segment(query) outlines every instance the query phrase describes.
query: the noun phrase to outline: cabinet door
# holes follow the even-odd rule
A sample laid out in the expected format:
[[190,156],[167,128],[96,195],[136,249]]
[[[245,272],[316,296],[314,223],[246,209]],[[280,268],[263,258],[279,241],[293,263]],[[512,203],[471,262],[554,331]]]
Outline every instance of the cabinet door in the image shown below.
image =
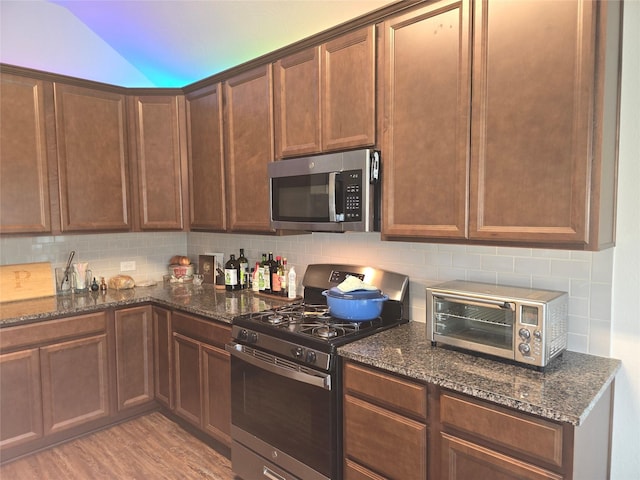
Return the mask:
[[50,345],[40,349],[41,363],[44,431],[45,435],[68,429],[109,415],[107,339],[106,334]]
[[590,152],[594,73],[595,39],[594,29],[597,3],[584,0],[543,2],[533,0],[513,2],[502,0],[483,1],[474,2],[474,48],[472,142],[470,238],[585,244],[588,240],[589,191],[591,156]]
[[113,231],[127,231],[130,225],[128,210],[128,179],[125,126],[125,96],[115,93],[56,83],[54,87],[59,186],[60,190],[61,226],[63,232],[100,230]]
[[231,446],[230,428],[231,424],[230,361],[230,354],[222,349],[202,344],[201,348],[203,405],[203,429],[226,445]]
[[181,230],[183,226],[183,206],[182,187],[183,179],[181,133],[183,124],[184,106],[183,96],[135,96],[130,98],[134,129],[135,147],[135,159],[132,163],[135,176],[133,183],[136,226],[142,230]]
[[269,184],[266,165],[274,160],[274,155],[271,65],[267,65],[239,75],[225,82],[225,110],[227,185],[228,191],[230,230],[238,231],[272,232],[270,225],[270,213]]
[[563,480],[562,476],[516,459],[496,452],[467,441],[442,433],[441,437],[442,459],[441,466],[442,470],[440,478],[451,480],[465,480],[469,479],[480,480]]
[[344,443],[345,457],[389,479],[406,480],[425,480],[427,471],[427,428],[425,424],[410,419],[346,394],[344,398]]
[[190,203],[190,225],[192,230],[223,231],[227,228],[226,209],[226,195],[224,175],[222,96],[221,84],[217,83],[192,92],[186,95],[189,187]]
[[435,3],[410,13],[388,20],[384,23],[383,90],[384,105],[383,138],[383,183],[384,195],[382,232],[385,237],[466,238],[467,215],[470,99],[469,8],[467,0],[457,1],[446,0]]
[[274,66],[274,98],[276,158],[321,152],[320,64],[320,47],[313,47],[284,58],[276,62]]
[[154,334],[154,374],[155,398],[170,409],[174,409],[173,382],[172,345],[171,322],[171,311],[157,307],[153,307],[152,312],[154,326],[153,330]]
[[39,350],[36,348],[17,352],[0,355],[0,390],[1,394],[0,409],[0,451],[22,444],[41,437],[43,432]]
[[39,233],[51,231],[51,220],[48,179],[47,153],[44,102],[44,82],[24,77],[1,73],[0,78],[1,93],[0,98],[0,154],[0,233]]
[[364,146],[375,145],[376,110],[375,109],[375,58],[375,28],[373,25],[339,37],[322,46],[322,150],[329,151]]
[[175,396],[175,409],[176,413],[200,428],[202,415],[201,410],[201,369],[200,360],[199,343],[189,338],[179,334],[173,333],[174,343],[174,365],[176,389]]
[[154,397],[153,366],[153,331],[151,311],[151,307],[144,306],[115,311],[116,378],[118,411],[137,405],[152,401]]

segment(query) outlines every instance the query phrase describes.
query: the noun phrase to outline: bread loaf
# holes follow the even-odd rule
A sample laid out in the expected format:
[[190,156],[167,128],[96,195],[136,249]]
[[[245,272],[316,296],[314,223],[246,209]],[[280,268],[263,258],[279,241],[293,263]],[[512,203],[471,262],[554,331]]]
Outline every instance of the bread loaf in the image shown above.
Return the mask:
[[117,275],[110,278],[109,281],[108,286],[110,289],[119,290],[130,289],[135,287],[135,282],[133,278],[127,275]]

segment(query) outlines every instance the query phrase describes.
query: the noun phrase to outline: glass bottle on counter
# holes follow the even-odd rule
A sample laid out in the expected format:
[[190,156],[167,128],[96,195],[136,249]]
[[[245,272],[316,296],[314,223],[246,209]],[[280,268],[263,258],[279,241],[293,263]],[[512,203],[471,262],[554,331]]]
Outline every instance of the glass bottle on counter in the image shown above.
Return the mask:
[[281,256],[276,256],[275,264],[272,265],[271,273],[272,283],[272,294],[280,296],[282,292],[281,275],[282,264],[281,263]]
[[225,288],[227,291],[238,290],[240,287],[238,281],[238,277],[239,265],[236,259],[234,254],[230,254],[230,259],[226,262],[224,271],[225,275]]
[[266,284],[267,279],[268,281],[268,275],[267,273],[267,278],[265,278],[265,269],[267,261],[267,256],[265,252],[264,254],[263,252],[258,275],[259,277],[259,292],[265,292]]
[[240,249],[240,254],[238,258],[239,270],[239,285],[241,289],[246,289],[250,283],[249,278],[249,268],[248,259],[245,257],[243,248]]
[[273,257],[273,252],[269,252],[267,261],[265,263],[263,269],[263,275],[265,279],[265,284],[264,293],[272,294],[272,274],[274,270],[275,261]]
[[282,258],[281,268],[279,268],[280,281],[281,285],[281,296],[286,297],[288,296],[288,273],[287,260],[286,258]]
[[257,261],[255,266],[252,270],[253,279],[252,280],[252,291],[257,292],[261,291],[260,290],[260,283],[261,273],[262,269],[259,262],[258,263]]

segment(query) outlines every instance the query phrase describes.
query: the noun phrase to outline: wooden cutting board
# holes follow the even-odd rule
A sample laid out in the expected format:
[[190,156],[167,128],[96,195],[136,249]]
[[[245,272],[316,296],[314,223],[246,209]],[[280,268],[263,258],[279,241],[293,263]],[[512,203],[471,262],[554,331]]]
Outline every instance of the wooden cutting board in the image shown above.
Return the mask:
[[43,262],[39,263],[19,264],[0,266],[0,302],[7,302],[55,295],[53,272],[50,262]]

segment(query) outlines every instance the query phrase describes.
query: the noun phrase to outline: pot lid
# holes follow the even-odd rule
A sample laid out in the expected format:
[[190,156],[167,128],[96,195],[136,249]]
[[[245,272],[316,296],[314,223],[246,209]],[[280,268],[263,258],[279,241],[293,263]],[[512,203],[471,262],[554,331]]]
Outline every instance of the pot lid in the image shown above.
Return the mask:
[[356,290],[348,292],[343,292],[335,286],[330,289],[325,291],[326,295],[334,298],[351,299],[355,299],[359,300],[380,298],[384,296],[379,289],[373,290]]

